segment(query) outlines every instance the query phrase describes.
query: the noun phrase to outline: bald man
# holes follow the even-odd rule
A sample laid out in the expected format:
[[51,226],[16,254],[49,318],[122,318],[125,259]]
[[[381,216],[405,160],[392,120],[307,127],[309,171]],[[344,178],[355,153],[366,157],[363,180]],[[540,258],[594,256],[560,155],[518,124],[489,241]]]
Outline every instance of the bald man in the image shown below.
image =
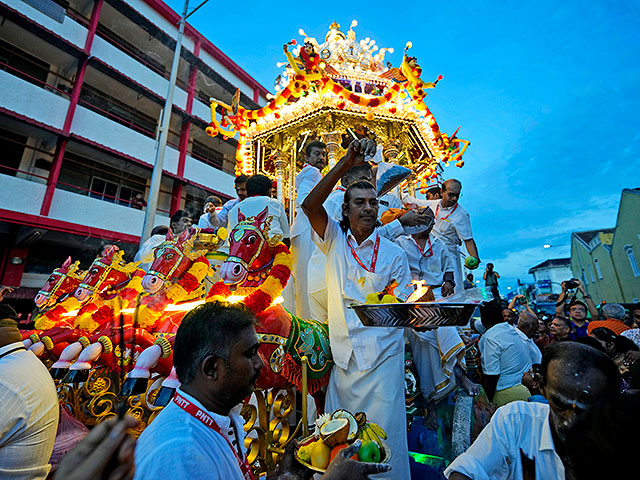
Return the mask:
[[473,238],[469,214],[458,202],[462,186],[461,181],[454,179],[449,179],[442,184],[442,198],[438,200],[423,200],[408,196],[403,196],[403,203],[430,207],[435,215],[435,223],[432,234],[446,245],[449,254],[455,266],[454,277],[456,293],[464,291],[462,269],[459,247],[463,241],[468,253],[480,261],[476,243]]

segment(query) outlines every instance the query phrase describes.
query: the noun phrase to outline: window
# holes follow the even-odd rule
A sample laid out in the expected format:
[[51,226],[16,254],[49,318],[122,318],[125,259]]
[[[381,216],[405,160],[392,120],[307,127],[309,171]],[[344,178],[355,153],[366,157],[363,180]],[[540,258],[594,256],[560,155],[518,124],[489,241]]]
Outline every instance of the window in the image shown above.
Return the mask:
[[599,279],[603,279],[603,277],[599,263],[599,261],[596,257],[594,260],[596,271]]
[[587,285],[588,283],[586,275],[585,270],[586,269],[582,268],[582,279],[584,284]]
[[0,172],[7,175],[16,176],[16,173],[20,166],[28,138],[0,128],[0,147],[3,153],[2,165],[0,165]]
[[625,245],[625,250],[628,256],[631,267],[632,270],[635,277],[639,277],[640,275],[640,270],[638,267],[638,265],[633,252],[631,245],[627,245],[626,247]]
[[596,281],[595,278],[592,266],[590,265],[588,265],[589,274],[591,279],[592,283]]

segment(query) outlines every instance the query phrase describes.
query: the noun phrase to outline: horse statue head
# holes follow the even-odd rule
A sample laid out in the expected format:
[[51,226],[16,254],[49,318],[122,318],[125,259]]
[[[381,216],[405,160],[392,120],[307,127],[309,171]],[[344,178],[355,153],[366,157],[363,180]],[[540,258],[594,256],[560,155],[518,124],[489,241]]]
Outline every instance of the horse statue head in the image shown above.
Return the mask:
[[256,287],[263,283],[273,262],[274,256],[272,250],[281,240],[280,236],[269,236],[269,227],[272,219],[268,215],[268,210],[266,206],[263,211],[254,217],[247,217],[238,209],[238,223],[229,234],[229,255],[221,267],[220,275],[226,285],[246,287]]
[[53,305],[57,301],[64,296],[73,292],[78,286],[84,275],[84,272],[80,271],[78,261],[72,263],[71,257],[68,257],[62,265],[53,271],[34,299],[35,304],[40,311]]
[[139,262],[132,262],[128,263],[123,261],[124,252],[120,250],[116,250],[116,246],[110,245],[105,248],[101,255],[96,258],[87,271],[84,277],[75,291],[74,295],[77,300],[81,302],[86,302],[92,296],[103,293],[108,289],[115,288],[126,284],[137,270],[137,266]]
[[157,247],[154,252],[154,260],[147,273],[142,280],[142,286],[146,293],[153,294],[159,291],[165,284],[173,279],[181,278],[184,274],[191,266],[195,260],[205,254],[206,250],[196,248],[194,241],[196,237],[197,231],[192,229],[186,229],[183,233],[176,237],[174,237],[170,230],[167,234],[166,240]]

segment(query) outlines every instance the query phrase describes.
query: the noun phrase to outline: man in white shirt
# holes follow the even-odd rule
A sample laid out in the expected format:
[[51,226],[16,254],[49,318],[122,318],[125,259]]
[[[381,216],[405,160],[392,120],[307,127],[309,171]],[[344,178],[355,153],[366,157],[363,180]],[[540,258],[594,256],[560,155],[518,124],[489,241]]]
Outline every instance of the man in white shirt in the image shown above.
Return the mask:
[[537,335],[539,327],[538,317],[533,314],[526,312],[522,312],[519,316],[516,331],[525,343],[530,353],[532,364],[537,364],[541,363],[542,353],[534,341]]
[[[311,318],[321,321],[325,321],[327,317],[327,285],[325,279],[325,266],[326,260],[324,255],[320,249],[316,247],[311,257],[308,272],[308,290],[311,314]],[[339,222],[343,219],[344,192],[348,186],[357,181],[366,181],[373,184],[373,173],[369,164],[362,164],[351,168],[340,178],[341,186],[336,187],[329,195],[323,205],[329,217]],[[427,224],[429,220],[428,216],[414,211],[410,211],[398,219],[379,227],[379,233],[383,237],[393,241],[404,233],[404,226],[415,226],[419,224]],[[380,218],[380,210],[377,217]]]
[[238,210],[246,217],[252,217],[257,215],[267,207],[271,218],[270,229],[269,231],[271,235],[278,235],[282,237],[282,241],[288,246],[290,245],[290,233],[288,219],[283,206],[278,200],[270,197],[272,182],[266,175],[256,174],[249,178],[246,183],[247,198],[238,203],[230,210],[228,218],[228,231],[231,232],[238,222]]
[[451,178],[442,184],[442,200],[422,200],[407,196],[403,197],[403,202],[420,206],[428,206],[435,212],[435,225],[433,231],[434,236],[444,242],[447,247],[452,260],[456,266],[455,275],[456,293],[464,290],[459,246],[463,241],[469,254],[480,261],[476,243],[473,238],[469,214],[458,202],[462,186],[460,181]]
[[567,434],[574,423],[592,408],[615,397],[618,393],[621,379],[615,364],[604,354],[589,346],[573,342],[551,344],[545,351],[539,376],[543,395],[549,401],[548,405],[535,402],[514,402],[498,409],[488,424],[468,450],[453,461],[443,474],[450,480],[516,480],[527,479],[562,480],[573,477],[571,464],[567,459]]
[[296,315],[302,318],[311,318],[307,283],[307,277],[308,265],[315,246],[311,238],[311,228],[307,217],[302,210],[302,203],[310,191],[322,178],[321,170],[326,166],[326,144],[316,140],[308,143],[305,149],[305,164],[302,170],[296,175],[296,190],[295,217],[291,229],[291,249],[293,256],[293,275],[295,283],[295,295]]
[[313,240],[326,255],[326,278],[328,293],[328,318],[331,348],[335,365],[332,370],[326,396],[325,411],[343,408],[353,412],[364,411],[372,422],[379,423],[387,433],[392,455],[392,478],[405,480],[410,477],[409,470],[404,392],[404,345],[402,328],[365,327],[349,307],[350,303],[364,303],[367,294],[381,291],[394,279],[399,286],[395,295],[409,294],[404,288],[410,281],[410,272],[407,258],[399,247],[380,235],[376,227],[378,220],[378,203],[373,185],[362,181],[352,183],[345,192],[342,210],[343,217],[340,223],[328,216],[323,204],[342,175],[352,167],[363,164],[365,155],[375,152],[375,143],[364,139],[352,142],[346,154],[325,176],[308,195],[302,205],[314,231]]
[[496,405],[502,405],[517,400],[527,400],[531,394],[521,382],[522,374],[531,368],[532,362],[530,350],[513,326],[503,320],[500,308],[495,302],[490,302],[488,305],[481,307],[482,324],[489,329],[481,337],[478,345],[481,353],[481,360],[485,390],[489,399]]
[[[173,360],[177,375],[181,384],[172,401],[142,433],[137,443],[135,454],[136,470],[134,479],[149,480],[168,478],[199,480],[248,480],[252,478],[244,445],[244,433],[243,422],[239,414],[242,400],[250,395],[264,364],[258,353],[259,343],[254,326],[256,319],[248,310],[238,306],[214,302],[198,306],[183,319],[176,335]],[[323,480],[335,480],[345,473],[354,480],[365,479],[367,474],[385,471],[389,468],[380,464],[365,465],[343,457],[333,462],[341,462],[337,470],[330,467]],[[277,478],[297,478],[285,475]]]
[[226,222],[222,223],[217,214],[222,211],[222,201],[219,197],[212,195],[206,198],[204,203],[203,212],[198,221],[197,228],[206,229],[216,229],[221,226],[226,226]]
[[0,305],[0,412],[0,478],[10,480],[17,479],[46,479],[50,469],[49,460],[52,453],[58,425],[59,409],[55,385],[46,367],[32,352],[25,349],[17,325],[17,315],[14,309],[6,305]]
[[238,197],[230,200],[225,203],[222,208],[218,214],[218,218],[221,225],[226,225],[228,222],[228,215],[232,208],[247,197],[246,184],[249,177],[245,175],[240,175],[235,178],[234,183],[234,187]]

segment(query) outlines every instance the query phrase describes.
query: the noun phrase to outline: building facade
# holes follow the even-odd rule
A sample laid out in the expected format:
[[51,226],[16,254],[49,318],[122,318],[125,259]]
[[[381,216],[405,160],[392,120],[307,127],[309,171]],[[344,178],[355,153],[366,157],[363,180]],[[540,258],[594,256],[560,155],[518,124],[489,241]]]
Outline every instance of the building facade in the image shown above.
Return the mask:
[[[105,243],[116,243],[132,257],[139,242],[145,212],[131,200],[140,192],[146,199],[155,155],[156,135],[167,91],[179,15],[159,0],[0,0],[3,21],[0,26],[0,143],[4,153],[0,167],[0,283],[20,287],[15,297],[30,299],[45,277],[69,255],[86,265]],[[267,90],[187,23],[183,41],[162,180],[156,224],[169,225],[169,214],[180,208],[193,207],[197,211],[206,195],[215,194],[224,200],[233,196],[236,140],[208,137],[204,131],[210,119],[209,98],[214,97],[230,103],[237,88],[241,91],[240,103],[247,108],[255,108],[266,100]]]
[[571,268],[575,277],[582,280],[588,292],[596,303],[607,302],[638,303],[640,298],[640,271],[638,257],[640,250],[640,189],[623,189],[615,228],[576,232],[571,234]]
[[549,259],[529,269],[529,274],[533,275],[535,283],[535,300],[538,302],[547,302],[556,301],[562,290],[561,283],[572,278],[571,263],[571,258],[561,258],[559,259]]

